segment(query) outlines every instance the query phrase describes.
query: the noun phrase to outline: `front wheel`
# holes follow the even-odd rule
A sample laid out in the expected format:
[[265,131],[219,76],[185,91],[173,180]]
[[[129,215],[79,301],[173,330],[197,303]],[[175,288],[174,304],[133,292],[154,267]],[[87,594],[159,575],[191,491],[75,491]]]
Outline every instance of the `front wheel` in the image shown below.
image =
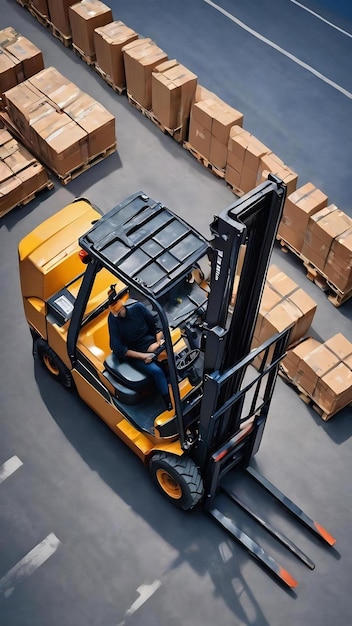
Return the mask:
[[72,388],[73,384],[72,376],[69,370],[48,344],[46,341],[40,338],[35,342],[35,351],[44,367],[50,374],[54,378],[66,388]]
[[203,482],[198,468],[192,459],[185,456],[178,456],[162,452],[155,454],[151,459],[149,464],[149,468],[154,481],[157,486],[166,498],[179,508],[186,510],[192,509],[201,499],[204,492]]

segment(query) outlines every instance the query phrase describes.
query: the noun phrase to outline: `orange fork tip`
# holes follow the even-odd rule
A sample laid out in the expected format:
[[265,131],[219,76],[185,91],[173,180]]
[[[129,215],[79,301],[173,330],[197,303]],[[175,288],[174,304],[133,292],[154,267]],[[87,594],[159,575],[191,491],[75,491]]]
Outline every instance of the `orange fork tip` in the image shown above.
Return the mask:
[[298,586],[298,583],[288,571],[281,567],[279,575],[281,579],[285,584],[291,588],[294,588]]
[[314,524],[317,530],[323,539],[331,546],[335,545],[336,541],[336,540],[326,529],[316,522],[314,522]]

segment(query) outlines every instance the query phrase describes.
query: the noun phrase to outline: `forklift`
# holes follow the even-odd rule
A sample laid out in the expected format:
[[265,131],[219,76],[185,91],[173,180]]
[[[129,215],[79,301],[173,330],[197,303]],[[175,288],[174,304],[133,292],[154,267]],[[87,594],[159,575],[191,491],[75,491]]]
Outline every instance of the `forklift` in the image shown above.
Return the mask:
[[[268,268],[286,196],[286,185],[271,173],[266,181],[215,216],[210,226],[212,238],[208,240],[163,204],[152,199],[143,192],[133,194],[104,215],[86,199],[78,198],[40,225],[19,243],[19,268],[24,310],[33,340],[33,352],[47,371],[65,387],[75,389],[83,400],[144,463],[157,487],[170,502],[185,511],[200,506],[284,585],[293,588],[298,584],[292,575],[220,510],[218,494],[224,494],[313,570],[314,564],[292,541],[244,503],[226,484],[225,477],[230,471],[241,470],[267,491],[299,521],[329,546],[334,545],[335,539],[249,464],[259,450],[281,361],[287,347],[290,327],[256,348],[251,347]],[[166,373],[172,400],[172,411],[166,409],[150,378],[135,368],[132,361],[121,360],[111,351],[107,321],[111,292],[127,306],[132,302],[142,302],[156,318],[163,333],[164,343],[155,358]]]

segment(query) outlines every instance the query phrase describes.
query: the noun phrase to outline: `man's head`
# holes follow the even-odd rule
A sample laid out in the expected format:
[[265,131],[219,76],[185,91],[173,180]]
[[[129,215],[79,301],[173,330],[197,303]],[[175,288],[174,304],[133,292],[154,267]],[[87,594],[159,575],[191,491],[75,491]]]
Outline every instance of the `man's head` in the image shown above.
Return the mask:
[[115,285],[111,285],[108,294],[109,309],[112,314],[116,317],[125,317],[126,313],[125,303],[126,297],[124,298],[118,297],[115,289]]
[[114,303],[110,304],[109,309],[112,314],[116,317],[125,317],[126,315],[126,308],[122,299],[117,299]]

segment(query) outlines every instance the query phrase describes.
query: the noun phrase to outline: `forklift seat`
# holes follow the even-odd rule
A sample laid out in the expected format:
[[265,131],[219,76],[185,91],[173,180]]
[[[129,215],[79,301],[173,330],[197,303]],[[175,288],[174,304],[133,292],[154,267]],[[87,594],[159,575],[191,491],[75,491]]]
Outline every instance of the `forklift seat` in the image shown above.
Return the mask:
[[104,363],[107,370],[121,383],[127,387],[134,390],[140,390],[149,386],[150,386],[151,382],[150,378],[132,366],[130,363],[121,361],[118,358],[113,352],[106,359]]

